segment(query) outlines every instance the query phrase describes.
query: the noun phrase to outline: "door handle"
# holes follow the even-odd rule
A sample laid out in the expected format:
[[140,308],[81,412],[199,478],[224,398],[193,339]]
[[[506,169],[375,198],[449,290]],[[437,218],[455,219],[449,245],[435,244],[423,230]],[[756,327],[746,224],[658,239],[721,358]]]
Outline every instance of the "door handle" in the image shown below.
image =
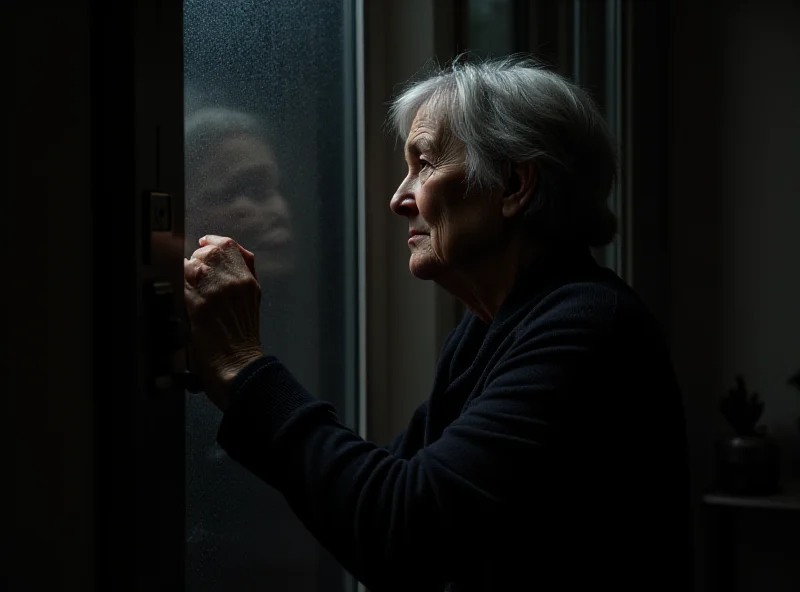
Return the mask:
[[[204,389],[201,378],[191,371],[190,357],[187,349],[182,367],[178,367],[177,353],[187,345],[189,336],[189,325],[180,314],[173,288],[169,281],[155,280],[146,283],[144,293],[145,317],[148,321],[148,334],[146,341],[150,358],[150,391],[161,394],[178,386],[182,386],[191,393],[201,393]],[[142,250],[143,263],[150,265],[153,252],[157,247],[153,242],[158,235],[171,235],[173,228],[173,197],[169,192],[149,190],[144,192],[142,200],[143,237]]]
[[173,388],[179,380],[184,389],[194,395],[205,391],[202,379],[191,370],[191,364],[188,348],[185,355],[184,370],[181,375],[177,364],[179,351],[187,346],[190,332],[188,324],[176,310],[174,295],[171,283],[167,281],[149,281],[145,293],[146,316],[149,320],[147,344],[150,355],[150,387],[153,392],[160,394]]
[[148,391],[159,396],[171,392],[182,378],[181,371],[183,367],[180,353],[187,343],[186,323],[177,309],[172,283],[164,280],[150,280],[144,284],[143,302],[145,317],[145,341],[148,360]]

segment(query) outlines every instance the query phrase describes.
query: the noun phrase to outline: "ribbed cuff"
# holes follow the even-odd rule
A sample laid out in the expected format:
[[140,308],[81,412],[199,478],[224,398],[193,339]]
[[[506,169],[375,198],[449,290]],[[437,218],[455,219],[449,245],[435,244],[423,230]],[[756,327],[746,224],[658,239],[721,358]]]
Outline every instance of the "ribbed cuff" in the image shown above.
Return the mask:
[[266,356],[253,362],[240,372],[233,384],[231,402],[223,417],[217,437],[220,446],[236,461],[260,473],[265,470],[274,437],[299,408],[317,401],[296,380],[284,365],[274,357]]

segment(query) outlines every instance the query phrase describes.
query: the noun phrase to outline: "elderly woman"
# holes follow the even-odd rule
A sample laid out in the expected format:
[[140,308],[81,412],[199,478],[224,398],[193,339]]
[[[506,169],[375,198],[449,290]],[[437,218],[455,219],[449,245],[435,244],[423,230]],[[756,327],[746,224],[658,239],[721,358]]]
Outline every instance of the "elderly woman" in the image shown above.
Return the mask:
[[469,310],[444,345],[430,396],[391,446],[381,447],[362,439],[338,421],[334,408],[306,391],[277,359],[263,352],[258,339],[259,286],[253,274],[254,255],[227,237],[206,236],[185,267],[187,305],[193,329],[193,352],[211,399],[225,412],[217,438],[232,457],[282,493],[311,532],[348,570],[373,591],[574,590],[607,585],[615,590],[688,589],[688,490],[681,400],[667,351],[654,320],[630,288],[593,260],[589,249],[612,241],[616,220],[605,204],[616,173],[615,155],[606,126],[591,99],[575,85],[527,60],[503,60],[456,64],[408,87],[392,104],[391,118],[404,141],[408,173],[389,204],[407,222],[411,272],[418,278],[436,281],[464,303]]

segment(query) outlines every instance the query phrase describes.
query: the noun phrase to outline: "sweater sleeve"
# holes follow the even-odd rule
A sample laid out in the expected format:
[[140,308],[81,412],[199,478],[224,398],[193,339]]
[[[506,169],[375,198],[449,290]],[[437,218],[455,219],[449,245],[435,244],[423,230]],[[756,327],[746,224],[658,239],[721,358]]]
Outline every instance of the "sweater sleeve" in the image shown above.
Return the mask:
[[580,307],[566,313],[555,306],[530,326],[491,371],[482,392],[438,440],[405,459],[362,439],[339,421],[331,405],[313,398],[276,358],[264,358],[245,370],[236,385],[236,395],[221,424],[218,440],[231,457],[283,493],[293,510],[311,532],[357,579],[376,592],[413,589],[441,591],[449,578],[475,576],[488,542],[509,534],[515,507],[529,506],[553,461],[563,415],[563,395],[574,388],[575,377],[583,375],[595,362],[600,340],[598,325],[590,312]]
[[401,458],[410,459],[424,444],[425,428],[426,424],[428,405],[428,401],[424,401],[415,411],[409,424],[390,444],[384,447],[390,453]]

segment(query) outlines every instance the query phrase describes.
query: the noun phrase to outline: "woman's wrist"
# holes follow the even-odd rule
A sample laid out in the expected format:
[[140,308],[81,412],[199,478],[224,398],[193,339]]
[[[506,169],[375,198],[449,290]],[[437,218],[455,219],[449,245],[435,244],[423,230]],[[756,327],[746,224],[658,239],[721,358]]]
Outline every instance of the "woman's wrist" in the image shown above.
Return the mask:
[[228,409],[232,395],[233,384],[240,373],[252,363],[262,358],[264,354],[259,346],[248,346],[236,350],[224,356],[221,356],[210,364],[213,374],[207,386],[207,396],[224,412]]

